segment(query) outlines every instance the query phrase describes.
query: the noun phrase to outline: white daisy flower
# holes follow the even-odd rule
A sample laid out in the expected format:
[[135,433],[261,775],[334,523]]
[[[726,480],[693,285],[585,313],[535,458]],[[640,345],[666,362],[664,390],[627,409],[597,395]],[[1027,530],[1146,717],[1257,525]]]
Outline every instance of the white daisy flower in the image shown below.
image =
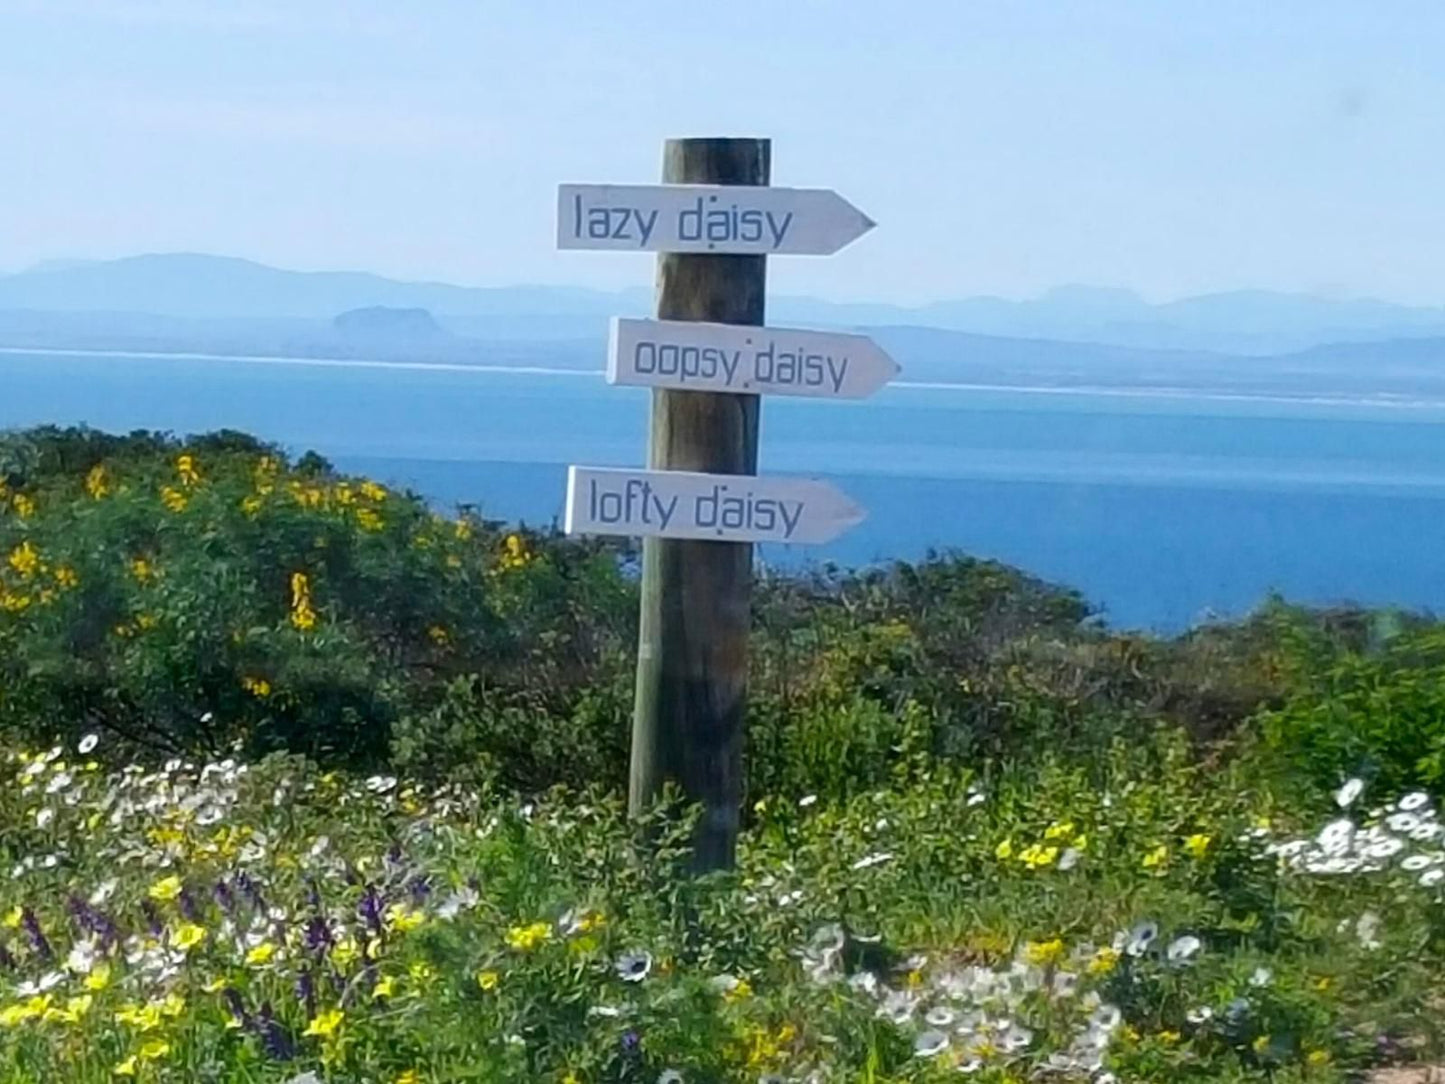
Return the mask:
[[1364,788],[1363,780],[1357,777],[1346,781],[1335,794],[1335,801],[1340,808],[1347,808],[1357,800]]
[[1419,884],[1425,887],[1432,887],[1442,882],[1445,878],[1445,870],[1438,868],[1434,868],[1423,873],[1419,879]]
[[1380,949],[1382,943],[1378,939],[1381,922],[1380,916],[1373,911],[1365,911],[1355,923],[1355,934],[1362,947],[1368,950]]
[[1273,978],[1272,969],[1261,966],[1256,968],[1249,978],[1249,984],[1254,987],[1263,987],[1269,985]]
[[653,962],[652,956],[645,951],[639,950],[622,954],[615,963],[616,974],[624,981],[633,983],[642,981],[650,972]]
[[1430,798],[1425,792],[1417,791],[1409,794],[1400,799],[1399,808],[1407,812],[1419,810],[1430,804]]
[[932,1027],[941,1029],[951,1026],[956,1020],[955,1012],[949,1006],[938,1005],[928,1010],[923,1019]]
[[1083,855],[1077,848],[1069,847],[1062,854],[1057,863],[1057,869],[1066,872],[1074,868],[1078,863]]
[[1433,860],[1428,856],[1416,854],[1408,856],[1401,861],[1400,865],[1403,870],[1411,872],[1417,872],[1428,868],[1433,864]]
[[948,1048],[949,1042],[948,1037],[943,1031],[931,1029],[922,1032],[916,1036],[914,1044],[914,1052],[917,1057],[932,1057],[938,1055]]
[[99,742],[99,736],[93,732],[82,737],[77,746],[78,752],[82,755],[86,755],[92,752],[97,746]]
[[1167,947],[1166,954],[1169,962],[1178,964],[1186,962],[1194,956],[1202,947],[1202,943],[1199,938],[1193,935],[1185,935],[1176,939]]
[[857,870],[863,870],[890,861],[895,856],[890,852],[875,852],[856,861],[852,864],[852,869]]
[[1134,926],[1127,934],[1123,950],[1129,955],[1135,957],[1142,956],[1151,946],[1159,935],[1158,923],[1147,921]]
[[662,1072],[657,1079],[657,1084],[684,1084],[684,1078],[681,1072],[675,1069],[667,1069]]

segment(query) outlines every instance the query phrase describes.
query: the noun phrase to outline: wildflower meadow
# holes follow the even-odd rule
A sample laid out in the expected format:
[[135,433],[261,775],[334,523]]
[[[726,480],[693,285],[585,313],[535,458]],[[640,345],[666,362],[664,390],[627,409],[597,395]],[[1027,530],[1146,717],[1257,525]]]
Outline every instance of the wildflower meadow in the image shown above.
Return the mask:
[[1302,611],[1271,600],[1252,618],[1167,640],[1110,631],[1077,596],[1002,566],[952,555],[882,569],[758,577],[744,826],[736,869],[696,876],[689,855],[692,812],[675,794],[640,820],[626,817],[624,795],[636,594],[634,554],[428,507],[415,497],[229,433],[191,439],[41,429],[0,439],[0,1081],[440,1084],[465,1081],[637,1082],[1026,1081],[1354,1081],[1382,1068],[1438,1063],[1445,989],[1445,839],[1439,765],[1445,742],[1445,632],[1424,615]]

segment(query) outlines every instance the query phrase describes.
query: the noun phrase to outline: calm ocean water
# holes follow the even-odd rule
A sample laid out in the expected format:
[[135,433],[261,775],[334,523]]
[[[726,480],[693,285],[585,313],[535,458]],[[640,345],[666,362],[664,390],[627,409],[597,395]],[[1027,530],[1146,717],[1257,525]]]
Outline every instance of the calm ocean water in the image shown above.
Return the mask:
[[[1295,600],[1445,608],[1445,408],[1277,399],[899,386],[863,404],[769,400],[763,410],[763,470],[833,476],[871,512],[866,524],[826,548],[765,551],[768,561],[863,563],[951,548],[1001,559],[1081,589],[1116,624],[1176,630],[1210,613],[1241,614],[1274,589]],[[249,431],[298,451],[313,448],[343,467],[409,486],[441,503],[477,503],[487,515],[539,523],[560,517],[567,462],[639,466],[645,454],[647,393],[607,387],[597,376],[542,371],[0,351],[0,427],[83,423],[114,432],[144,427],[186,433],[226,427]]]

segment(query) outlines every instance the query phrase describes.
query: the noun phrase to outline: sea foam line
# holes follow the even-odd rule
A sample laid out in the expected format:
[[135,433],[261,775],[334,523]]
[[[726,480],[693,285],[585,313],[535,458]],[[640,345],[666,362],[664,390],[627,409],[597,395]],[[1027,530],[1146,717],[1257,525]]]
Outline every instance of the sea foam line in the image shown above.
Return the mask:
[[[959,382],[898,380],[888,387],[902,389],[1053,396],[1102,397],[1141,399],[1189,399],[1199,401],[1345,407],[1379,407],[1407,410],[1445,410],[1445,399],[1381,397],[1354,397],[1335,395],[1284,395],[1169,387],[1126,387],[1099,385],[1017,385]],[[435,362],[167,352],[0,346],[0,356],[15,355],[243,363],[265,365],[461,373],[531,375],[602,379],[604,372],[552,366],[479,364]]]

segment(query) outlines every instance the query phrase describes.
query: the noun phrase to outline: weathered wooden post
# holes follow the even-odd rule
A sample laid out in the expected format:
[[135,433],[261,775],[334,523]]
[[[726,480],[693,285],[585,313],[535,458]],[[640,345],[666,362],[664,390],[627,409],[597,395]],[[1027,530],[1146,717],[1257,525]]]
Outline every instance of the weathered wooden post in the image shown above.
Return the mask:
[[[742,735],[745,704],[753,545],[748,542],[720,542],[650,537],[643,542],[642,594],[628,808],[636,815],[656,796],[667,777],[679,780],[686,794],[704,806],[695,845],[697,866],[708,870],[732,865],[742,797]],[[757,472],[760,402],[758,395],[654,388],[648,468],[749,476]],[[657,257],[657,319],[762,326],[765,317],[766,255],[662,253]],[[771,143],[765,139],[678,139],[665,144],[662,181],[677,184],[768,185]]]
[[825,482],[757,477],[760,393],[853,399],[871,394],[898,372],[891,359],[864,337],[764,327],[765,265],[768,254],[830,254],[872,227],[873,222],[830,190],[769,188],[770,144],[764,139],[681,139],[664,145],[663,186],[561,185],[558,194],[558,243],[561,248],[658,251],[657,320],[614,320],[609,350],[608,381],[654,388],[648,470],[570,467],[565,530],[645,538],[629,805],[634,815],[646,808],[669,778],[705,811],[695,842],[696,867],[707,870],[733,863],[742,795],[742,746],[753,542],[825,542],[863,518],[863,511]]

